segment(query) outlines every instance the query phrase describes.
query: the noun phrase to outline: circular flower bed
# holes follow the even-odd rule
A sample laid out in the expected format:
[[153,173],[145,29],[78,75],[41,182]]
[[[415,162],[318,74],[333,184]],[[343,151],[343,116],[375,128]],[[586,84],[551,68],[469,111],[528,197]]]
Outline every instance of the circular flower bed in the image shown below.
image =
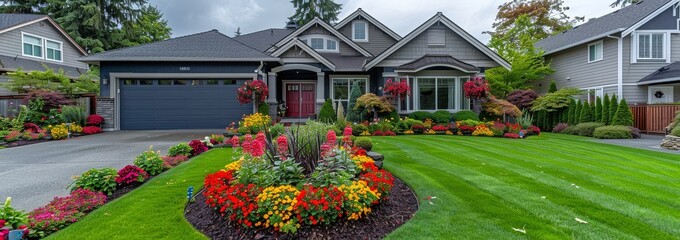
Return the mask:
[[[339,142],[334,132],[329,130],[323,143],[314,145],[313,142],[319,143],[317,138],[306,138],[292,133],[286,136],[280,136],[273,141],[262,132],[256,136],[246,135],[242,139],[233,138],[229,142],[233,145],[235,160],[223,169],[206,177],[202,194],[197,199],[201,201],[221,217],[221,221],[252,232],[269,232],[275,234],[299,234],[297,230],[318,226],[332,227],[340,222],[350,222],[364,219],[372,215],[374,210],[390,199],[392,190],[395,185],[395,178],[388,172],[377,167],[372,159],[366,156],[366,151],[353,147],[349,136],[351,128],[345,131],[346,135]],[[407,216],[397,226],[403,224],[415,210],[417,203],[411,192],[412,200],[404,200],[402,204],[411,204],[411,207],[403,207]],[[205,217],[187,216],[190,222],[202,230],[207,230],[197,225],[207,225],[195,222]],[[402,193],[398,195],[407,197],[403,192],[404,186],[400,185]]]

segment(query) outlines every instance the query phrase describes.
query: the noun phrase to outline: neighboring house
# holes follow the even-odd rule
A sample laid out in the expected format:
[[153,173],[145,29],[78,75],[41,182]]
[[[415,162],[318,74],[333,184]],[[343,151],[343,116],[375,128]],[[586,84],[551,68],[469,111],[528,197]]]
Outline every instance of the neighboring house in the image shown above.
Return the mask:
[[680,102],[680,38],[680,12],[678,0],[645,0],[620,9],[601,17],[590,20],[586,23],[540,41],[536,46],[545,50],[545,57],[555,71],[553,75],[537,82],[535,87],[539,93],[546,93],[551,80],[555,80],[558,88],[573,87],[589,91],[582,99],[591,101],[604,94],[615,95],[625,98],[630,105],[637,105]]
[[[66,75],[73,78],[77,78],[82,74],[86,73],[88,69],[88,64],[79,61],[80,58],[87,55],[86,51],[75,42],[56,22],[46,15],[24,14],[0,14],[0,82],[6,82],[9,78],[7,73],[21,69],[25,71],[45,71],[45,66],[58,71],[62,68]],[[3,88],[0,88],[0,95],[17,94]]]
[[215,30],[153,43],[91,55],[80,60],[101,66],[101,100],[113,103],[110,129],[154,129],[221,128],[253,111],[252,105],[240,105],[236,99],[236,89],[248,79],[263,79],[269,86],[268,102],[273,114],[279,104],[287,105],[286,118],[309,118],[318,112],[325,99],[332,99],[335,104],[342,104],[346,109],[351,86],[357,82],[363,92],[381,94],[385,79],[405,79],[411,84],[413,94],[399,103],[399,113],[407,113],[420,110],[428,111],[445,110],[453,112],[470,108],[462,92],[464,82],[476,76],[483,75],[486,69],[502,66],[508,68],[509,64],[499,56],[439,12],[403,38],[362,10],[359,9],[334,26],[317,18],[301,27],[288,26],[284,29],[270,29],[230,38]]

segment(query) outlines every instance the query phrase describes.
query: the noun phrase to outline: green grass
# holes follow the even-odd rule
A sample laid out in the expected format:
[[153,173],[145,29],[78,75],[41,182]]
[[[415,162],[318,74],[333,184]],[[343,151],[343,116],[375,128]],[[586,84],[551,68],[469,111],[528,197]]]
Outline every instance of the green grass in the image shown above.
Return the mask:
[[[374,149],[386,155],[385,167],[411,186],[421,200],[420,209],[414,218],[387,237],[394,239],[450,239],[454,238],[493,239],[675,239],[680,238],[680,156],[598,143],[588,138],[550,134],[523,140],[494,138],[447,136],[406,136],[374,138]],[[199,188],[205,175],[223,167],[229,158],[230,150],[214,150],[163,174],[131,193],[95,211],[79,222],[54,235],[52,239],[205,239],[183,219],[186,188],[190,185]],[[435,195],[432,205],[422,198]],[[512,230],[514,228],[527,230],[525,234]],[[578,223],[575,218],[586,220],[588,224]]]
[[192,159],[156,177],[147,183],[124,196],[111,202],[87,215],[84,219],[50,236],[49,239],[181,239],[185,240],[196,239],[207,239],[204,235],[194,229],[184,218],[184,207],[186,203],[186,196],[188,187],[193,186],[196,192],[202,187],[205,176],[222,168],[227,164],[232,149],[215,149]]

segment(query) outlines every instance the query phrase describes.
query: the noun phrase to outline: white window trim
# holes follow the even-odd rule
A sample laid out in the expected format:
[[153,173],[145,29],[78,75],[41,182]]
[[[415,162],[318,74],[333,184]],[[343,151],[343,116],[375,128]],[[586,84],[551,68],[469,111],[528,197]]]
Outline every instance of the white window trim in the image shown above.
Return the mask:
[[[370,85],[370,80],[369,76],[365,75],[333,75],[329,77],[331,78],[330,85],[330,97],[331,101],[335,102],[338,101],[346,101],[344,100],[336,100],[334,94],[334,81],[337,79],[349,79],[347,80],[356,79],[362,79],[366,81],[365,92],[365,93],[369,93]],[[351,94],[351,86],[353,85],[350,81],[348,84],[348,97],[347,101],[348,101]],[[347,111],[347,109],[344,110]]]
[[[663,85],[661,86],[649,86],[648,89],[648,104],[653,104],[652,101],[655,96],[653,94],[657,91],[661,90],[668,93],[669,94],[671,101],[668,103],[673,103],[674,97],[674,86]],[[660,104],[662,103],[657,103]]]
[[[411,86],[411,90],[413,97],[413,110],[407,108],[407,111],[400,111],[403,113],[410,113],[418,111],[434,112],[442,110],[447,111],[454,113],[463,110],[470,110],[468,109],[461,109],[460,106],[463,101],[465,101],[463,94],[460,94],[464,83],[461,81],[464,80],[468,81],[473,78],[470,76],[411,76],[406,78],[408,83],[409,78],[414,78],[413,86]],[[422,78],[432,78],[436,79],[445,78],[454,79],[456,88],[455,90],[456,98],[454,103],[455,109],[440,109],[437,107],[437,103],[435,103],[435,110],[424,110],[420,108],[420,104],[419,97],[417,96],[419,88],[419,83],[418,79]],[[438,92],[436,91],[438,83],[435,79],[435,99],[437,99]],[[406,100],[407,106],[409,106],[411,101],[408,97]],[[405,76],[400,76],[398,78],[402,78]]]
[[[665,60],[666,64],[671,62],[671,45],[670,47],[671,39],[671,34],[678,31],[670,31],[648,30],[639,30],[631,34],[631,55],[630,63],[658,63],[662,60]],[[664,34],[663,41],[663,58],[639,58],[639,45],[638,43],[640,35],[644,35],[655,34]],[[650,45],[651,43],[651,36],[650,38]],[[641,62],[637,60],[644,60]],[[654,61],[648,61],[652,59]]]
[[[352,40],[355,42],[368,42],[369,40],[369,24],[367,21],[361,20],[356,20],[352,22]],[[365,39],[356,39],[355,36],[355,24],[358,23],[364,23],[365,25]]]
[[[45,38],[43,38],[44,44],[44,52],[45,52],[44,56],[46,60],[57,62],[63,62],[64,58],[63,46],[63,42],[51,39]],[[59,49],[54,49],[60,51],[61,56],[60,59],[62,60],[49,59],[47,55],[48,46],[47,45],[47,41],[49,41],[60,44],[59,45]],[[52,49],[51,47],[50,49]]]
[[[45,44],[44,37],[38,36],[33,34],[22,32],[20,33],[22,34],[21,41],[21,52],[22,56],[39,59],[45,59]],[[33,37],[40,39],[42,45],[41,48],[41,57],[34,56],[32,55],[28,55],[24,53],[24,47],[25,41],[24,36],[28,36]]]
[[[336,38],[329,36],[324,35],[320,35],[316,34],[318,35],[307,35],[299,37],[299,39],[313,49],[311,46],[311,39],[314,38],[319,38],[323,39],[323,49],[314,49],[315,51],[320,52],[326,52],[339,53],[340,43],[340,41]],[[334,50],[328,50],[327,41],[330,40],[336,42],[336,49]]]
[[[587,56],[588,63],[592,63],[602,61],[604,58],[604,45],[602,40],[596,42],[589,44],[588,43],[587,51],[588,55]],[[599,59],[591,60],[590,57],[590,50],[591,46],[595,46],[596,45],[601,45],[600,52],[599,50],[600,56],[600,58]],[[597,57],[597,54],[596,55]]]

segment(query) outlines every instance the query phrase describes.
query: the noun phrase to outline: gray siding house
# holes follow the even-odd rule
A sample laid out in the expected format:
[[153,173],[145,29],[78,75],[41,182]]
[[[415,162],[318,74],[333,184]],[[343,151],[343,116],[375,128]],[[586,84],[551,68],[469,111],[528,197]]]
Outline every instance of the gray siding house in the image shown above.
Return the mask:
[[[80,61],[80,58],[87,55],[86,51],[81,47],[55,22],[49,17],[45,15],[23,14],[0,14],[0,82],[6,82],[8,79],[7,73],[22,69],[25,71],[44,71],[46,67],[54,69],[56,71],[63,69],[66,75],[73,78],[77,78],[88,70],[88,65]],[[0,95],[15,94],[3,88],[0,88]]]
[[403,38],[360,8],[336,25],[332,25],[317,18],[301,27],[290,25],[285,28],[272,28],[231,38],[215,30],[134,47],[115,50],[86,57],[80,61],[101,65],[101,96],[113,103],[111,129],[154,129],[221,128],[253,111],[252,105],[240,105],[236,100],[236,90],[245,80],[262,79],[269,85],[268,102],[273,116],[278,106],[285,105],[287,109],[284,118],[303,119],[313,117],[326,99],[331,99],[337,105],[347,106],[351,88],[356,82],[362,92],[381,94],[386,79],[404,80],[411,85],[413,94],[408,98],[399,100],[399,112],[448,110],[452,112],[469,109],[470,105],[463,96],[462,86],[468,79],[483,75],[486,69],[500,66],[510,68],[508,63],[441,13],[438,13]]
[[680,101],[680,72],[671,70],[677,69],[675,62],[680,61],[680,12],[678,0],[644,0],[598,18],[592,19],[583,24],[561,33],[542,40],[535,45],[545,51],[545,56],[555,70],[554,74],[541,81],[537,81],[535,88],[540,93],[546,93],[551,80],[556,81],[558,87],[573,87],[587,90],[588,94],[583,96],[584,100],[591,101],[606,94],[622,96],[632,105],[671,103]]

